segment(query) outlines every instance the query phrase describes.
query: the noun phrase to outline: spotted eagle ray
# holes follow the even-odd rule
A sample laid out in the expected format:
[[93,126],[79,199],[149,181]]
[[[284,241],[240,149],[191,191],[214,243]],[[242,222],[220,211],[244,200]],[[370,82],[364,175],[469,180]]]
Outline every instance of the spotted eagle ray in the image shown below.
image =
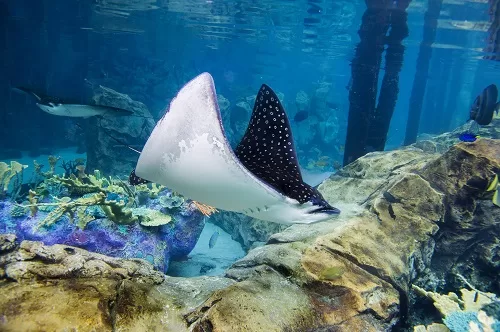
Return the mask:
[[43,111],[53,115],[61,116],[86,118],[94,116],[125,116],[135,114],[131,111],[109,106],[72,103],[65,102],[56,97],[47,96],[36,93],[26,88],[21,87],[17,87],[13,90],[27,94],[35,98],[37,102],[36,105]]
[[237,212],[263,220],[285,224],[310,223],[326,220],[341,211],[329,205],[319,192],[303,181],[298,163],[289,122],[281,103],[271,88],[264,84],[258,92],[249,125],[243,138],[234,153],[224,133],[213,79],[209,73],[203,73],[185,85],[171,102],[169,110],[157,123],[141,152],[136,168],[132,173],[129,180],[133,184],[143,183],[147,180],[163,185],[193,200],[224,210]]

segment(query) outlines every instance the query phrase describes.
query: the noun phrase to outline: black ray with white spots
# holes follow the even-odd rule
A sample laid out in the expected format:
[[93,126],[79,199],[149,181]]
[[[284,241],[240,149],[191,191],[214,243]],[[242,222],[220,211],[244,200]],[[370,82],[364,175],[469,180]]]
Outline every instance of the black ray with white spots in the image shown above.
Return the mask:
[[282,105],[277,96],[271,88],[263,84],[258,92],[249,125],[244,136],[236,149],[236,155],[242,164],[257,177],[281,193],[302,203],[311,202],[315,205],[320,205],[323,212],[338,211],[327,203],[318,191],[304,182],[301,175],[289,122]]

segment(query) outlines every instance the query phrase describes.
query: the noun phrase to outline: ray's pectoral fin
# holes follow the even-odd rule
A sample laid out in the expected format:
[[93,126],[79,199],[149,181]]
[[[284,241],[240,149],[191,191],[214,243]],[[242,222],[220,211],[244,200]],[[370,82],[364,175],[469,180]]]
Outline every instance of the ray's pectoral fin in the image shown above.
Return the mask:
[[318,207],[312,213],[320,212],[330,214],[337,214],[341,211],[329,205],[320,193],[303,181],[298,162],[289,121],[282,104],[273,90],[268,86],[263,84],[258,92],[249,125],[235,152],[241,163],[251,172],[262,181],[266,183],[282,194],[297,201],[302,204],[309,203]]
[[130,173],[129,178],[129,184],[134,186],[144,184],[151,183],[151,181],[144,179],[136,175],[135,170],[135,169]]

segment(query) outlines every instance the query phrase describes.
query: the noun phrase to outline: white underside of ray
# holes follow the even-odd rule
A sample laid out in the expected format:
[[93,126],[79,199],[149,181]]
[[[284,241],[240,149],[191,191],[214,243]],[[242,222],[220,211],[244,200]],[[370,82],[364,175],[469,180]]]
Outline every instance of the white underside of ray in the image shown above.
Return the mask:
[[37,103],[37,106],[44,111],[53,115],[61,116],[74,117],[89,117],[103,114],[102,112],[91,105],[71,104],[65,104],[57,105],[52,107],[47,105]]
[[171,102],[169,110],[156,125],[140,155],[136,170],[138,176],[153,182],[164,185],[170,189],[196,201],[224,210],[239,212],[256,218],[285,224],[296,223],[310,223],[326,218],[320,214],[308,214],[313,208],[312,204],[300,204],[295,200],[281,194],[256,177],[242,165],[233,152],[225,136],[222,126],[213,80],[209,73],[203,73],[191,81],[179,91],[178,95]]

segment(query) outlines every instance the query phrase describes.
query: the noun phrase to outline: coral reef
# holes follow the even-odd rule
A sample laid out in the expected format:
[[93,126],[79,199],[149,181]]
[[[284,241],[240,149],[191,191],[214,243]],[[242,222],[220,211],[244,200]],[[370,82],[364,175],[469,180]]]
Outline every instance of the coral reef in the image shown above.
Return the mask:
[[[15,161],[11,161],[10,166],[4,162],[0,162],[0,199],[4,197],[8,192],[10,187],[12,187],[12,196],[15,198],[19,193],[21,186],[23,182],[23,171],[27,166]],[[11,183],[14,178],[14,183]]]
[[[35,321],[45,330],[77,329],[89,322],[96,329],[138,330],[215,331],[384,331],[416,325],[430,325],[441,317],[422,318],[434,308],[431,302],[416,302],[420,297],[414,290],[448,304],[440,307],[448,314],[443,321],[452,329],[460,329],[464,322],[475,332],[490,326],[494,331],[498,318],[482,295],[499,294],[498,275],[498,207],[494,205],[486,188],[500,167],[500,141],[480,138],[477,142],[456,144],[443,154],[425,151],[414,146],[394,151],[370,153],[337,172],[318,187],[327,200],[335,203],[343,212],[337,218],[316,224],[291,226],[274,235],[264,231],[266,244],[252,249],[226,271],[226,278],[180,278],[141,282],[129,274],[121,269],[122,260],[99,257],[85,259],[90,254],[65,246],[51,247],[25,242],[18,246],[10,235],[0,238],[0,249],[6,251],[0,258],[2,294],[9,295],[0,299],[0,310],[6,313],[2,328],[13,329],[22,319],[33,325]],[[144,227],[137,222],[130,225],[118,225],[107,218],[90,222],[82,232],[88,237],[107,227],[122,231],[131,245],[119,248],[124,251],[150,245],[145,253],[155,256],[166,247],[156,250],[150,244],[160,238],[168,245],[169,257],[186,255],[194,237],[196,218],[189,218],[194,212],[203,217],[193,203],[185,203],[185,208],[172,208],[173,220],[157,228],[158,236],[144,235]],[[44,212],[40,208],[36,218],[19,219],[5,233],[25,234],[15,229],[30,230]],[[156,199],[148,199],[148,208],[161,210],[160,197],[169,191],[161,191]],[[444,331],[445,325],[420,326],[417,331]],[[72,228],[71,223],[58,222],[50,226],[62,234],[63,228]],[[455,292],[465,288],[473,290],[462,292],[462,298],[437,294]],[[3,201],[2,211],[10,211],[11,202]],[[110,243],[105,239],[93,238],[89,243]],[[56,308],[45,304],[54,302],[62,303]],[[18,310],[8,310],[15,300]],[[94,278],[84,278],[89,272]],[[102,226],[101,221],[113,226]],[[24,271],[28,279],[22,279]]]
[[0,233],[15,233],[21,240],[35,240],[50,244],[64,243],[107,255],[128,258],[142,257],[150,261],[156,268],[167,272],[170,259],[181,258],[188,254],[194,246],[204,226],[204,215],[197,207],[159,185],[151,184],[134,187],[129,186],[118,177],[104,177],[98,169],[91,174],[86,174],[84,165],[78,161],[63,162],[65,172],[63,176],[55,174],[58,157],[49,158],[50,170],[42,173],[42,166],[35,163],[36,175],[40,182],[31,183],[25,202],[19,203],[13,199],[0,201]]
[[[464,331],[495,331],[500,330],[500,321],[488,316],[482,309],[487,305],[493,302],[500,302],[496,295],[492,293],[485,293],[475,289],[471,290],[465,289],[461,289],[461,300],[455,293],[451,292],[446,295],[442,295],[434,292],[429,292],[413,284],[413,289],[420,295],[427,297],[434,301],[434,305],[439,311],[443,318],[444,325],[451,331],[455,332]],[[414,327],[416,332],[420,330],[424,331],[422,325]],[[424,330],[429,330],[429,327]]]

